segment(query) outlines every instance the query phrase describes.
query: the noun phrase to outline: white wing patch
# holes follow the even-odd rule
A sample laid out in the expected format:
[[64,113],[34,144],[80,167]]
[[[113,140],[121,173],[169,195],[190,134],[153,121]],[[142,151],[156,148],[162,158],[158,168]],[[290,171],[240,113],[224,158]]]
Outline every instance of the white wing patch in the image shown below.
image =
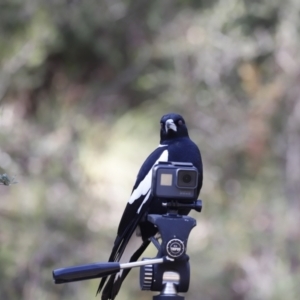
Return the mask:
[[[140,196],[145,195],[148,193],[139,209],[139,211],[145,200],[146,202],[150,195],[151,182],[152,176],[152,168],[151,168],[148,173],[145,177],[140,183],[137,188],[133,191],[128,202],[130,204],[131,204],[140,197]],[[157,161],[168,161],[168,151],[166,150],[164,150],[161,155],[156,161],[153,166],[159,162]]]
[[159,144],[158,148],[161,147],[165,147],[169,145],[165,145]]
[[140,211],[143,205],[148,199],[150,195],[151,192],[150,189],[149,190],[143,201],[140,206],[137,212],[138,213],[140,213]]

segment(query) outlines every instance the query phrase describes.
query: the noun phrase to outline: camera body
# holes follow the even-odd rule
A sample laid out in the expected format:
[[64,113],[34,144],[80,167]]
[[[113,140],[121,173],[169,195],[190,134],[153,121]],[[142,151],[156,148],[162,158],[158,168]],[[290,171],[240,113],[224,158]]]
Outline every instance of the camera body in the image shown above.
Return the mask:
[[197,200],[198,195],[197,191],[198,181],[198,170],[194,167],[192,163],[172,162],[158,162],[153,168],[152,176],[152,180],[151,191],[153,196],[159,198],[174,200],[182,200],[179,202],[188,202],[192,201]]

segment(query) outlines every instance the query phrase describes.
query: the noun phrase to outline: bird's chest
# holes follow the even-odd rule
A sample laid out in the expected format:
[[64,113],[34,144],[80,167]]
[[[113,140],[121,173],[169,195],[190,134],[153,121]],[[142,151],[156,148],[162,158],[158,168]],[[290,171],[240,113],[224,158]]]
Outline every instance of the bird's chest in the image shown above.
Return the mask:
[[187,162],[191,162],[191,161],[193,154],[193,150],[191,146],[191,145],[180,142],[176,142],[173,144],[168,148],[169,156],[168,160],[170,161]]

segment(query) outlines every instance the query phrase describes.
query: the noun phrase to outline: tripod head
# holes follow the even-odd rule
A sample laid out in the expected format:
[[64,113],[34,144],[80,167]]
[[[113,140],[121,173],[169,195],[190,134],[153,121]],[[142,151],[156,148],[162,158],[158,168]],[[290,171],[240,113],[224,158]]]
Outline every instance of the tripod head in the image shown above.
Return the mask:
[[161,215],[149,215],[147,220],[157,226],[160,233],[162,241],[158,249],[157,257],[168,257],[172,259],[162,264],[152,264],[149,260],[149,264],[141,268],[140,277],[140,283],[142,290],[160,291],[161,295],[154,296],[153,300],[161,300],[165,299],[178,300],[183,300],[184,297],[177,295],[178,292],[188,292],[190,275],[189,258],[186,252],[187,243],[189,234],[193,227],[196,226],[196,220],[188,216],[183,216],[171,213],[173,214]]
[[168,213],[164,215],[149,214],[147,219],[157,227],[161,237],[161,243],[153,237],[150,239],[158,251],[156,258],[145,258],[141,261],[120,264],[119,262],[97,263],[58,269],[53,271],[54,282],[58,284],[104,277],[118,272],[122,269],[137,267],[141,267],[140,272],[140,285],[142,290],[148,290],[161,292],[160,294],[153,297],[153,300],[184,300],[184,298],[176,293],[188,291],[190,276],[189,258],[186,252],[188,237],[193,227],[196,226],[196,220],[188,216],[183,216],[178,214],[178,209],[183,208],[190,208],[201,212],[202,205],[202,201],[198,200],[193,203],[180,203],[176,200],[162,204],[168,208]]

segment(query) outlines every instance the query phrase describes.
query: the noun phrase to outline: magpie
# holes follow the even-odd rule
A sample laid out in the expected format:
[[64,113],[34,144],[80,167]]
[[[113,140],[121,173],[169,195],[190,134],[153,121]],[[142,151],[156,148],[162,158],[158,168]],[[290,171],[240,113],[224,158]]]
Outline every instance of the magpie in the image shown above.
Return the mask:
[[[136,261],[144,251],[150,243],[149,238],[153,236],[157,233],[157,229],[152,223],[148,222],[146,216],[149,214],[162,214],[166,213],[166,209],[161,204],[158,199],[154,198],[151,194],[152,167],[160,161],[191,162],[199,171],[197,190],[199,195],[202,186],[203,176],[203,168],[201,155],[198,147],[189,137],[185,121],[181,115],[172,113],[163,116],[160,121],[160,144],[148,157],[143,164],[139,172],[130,197],[123,214],[118,229],[117,234],[111,254],[109,258],[109,262],[120,262],[122,263]],[[101,300],[114,300],[119,291],[122,283],[131,269],[125,269],[107,277],[103,277],[98,287],[97,294],[103,289]],[[182,214],[188,214],[190,210],[179,212]]]

